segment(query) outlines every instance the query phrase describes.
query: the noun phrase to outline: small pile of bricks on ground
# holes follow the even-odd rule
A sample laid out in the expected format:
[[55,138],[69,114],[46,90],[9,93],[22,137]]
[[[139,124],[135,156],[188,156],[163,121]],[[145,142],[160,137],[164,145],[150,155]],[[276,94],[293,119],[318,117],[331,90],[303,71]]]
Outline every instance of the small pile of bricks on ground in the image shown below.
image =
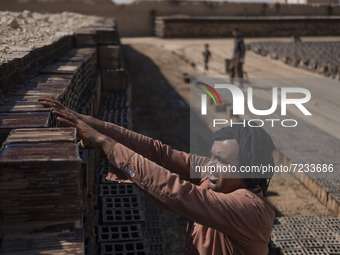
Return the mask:
[[280,247],[282,255],[336,255],[340,254],[340,218],[325,218],[321,219],[312,215],[306,215],[308,216],[286,217],[276,218],[272,230],[271,236],[274,247]]
[[[58,24],[58,29],[50,28],[50,33],[56,34],[59,29],[67,34],[51,38],[44,34],[40,37],[45,46],[35,48],[34,39],[37,35],[32,32],[32,48],[26,49],[25,54],[11,58],[13,46],[10,40],[6,41],[7,45],[2,55],[0,83],[3,95],[0,104],[0,141],[2,145],[0,160],[0,212],[1,216],[0,229],[0,254],[105,254],[108,245],[114,243],[116,251],[131,254],[147,254],[149,245],[145,237],[145,221],[141,221],[141,227],[130,226],[129,231],[133,232],[134,239],[126,238],[122,240],[97,239],[97,222],[94,210],[98,210],[95,193],[95,171],[100,165],[101,154],[97,151],[78,148],[75,128],[59,128],[59,123],[51,116],[50,109],[44,108],[37,102],[37,98],[53,96],[72,109],[95,117],[100,117],[129,128],[126,82],[119,39],[114,20],[74,14],[75,19],[72,21],[73,14],[68,13],[49,15],[24,13],[6,13],[6,19],[1,19],[2,25],[5,20],[14,31],[22,32],[25,24],[29,23],[33,27],[28,26],[25,31],[38,31],[46,25]],[[100,206],[107,207],[112,203],[112,213],[127,205],[126,198],[109,197],[111,202],[102,197]],[[135,203],[139,201],[137,197],[128,199],[131,203],[128,209],[142,214],[143,210]],[[9,79],[8,67],[14,60],[13,79]],[[101,99],[106,107],[116,105],[111,108],[100,112]],[[67,30],[72,27],[74,21],[82,29]],[[27,21],[31,18],[37,22],[21,22],[22,16]],[[142,236],[136,237],[135,232],[143,229]],[[6,20],[8,15],[17,17],[10,22]],[[120,191],[126,187],[121,184],[115,184]],[[128,223],[117,220],[114,225]],[[130,217],[124,210],[122,217]],[[110,191],[104,188],[102,195]],[[127,229],[121,228],[122,233]]]
[[272,59],[279,60],[289,65],[306,69],[330,77],[335,78],[340,80],[340,57],[339,52],[340,42],[335,41],[331,42],[303,42],[300,41],[296,42],[256,42],[247,44],[247,48],[258,54],[264,56],[268,56]]

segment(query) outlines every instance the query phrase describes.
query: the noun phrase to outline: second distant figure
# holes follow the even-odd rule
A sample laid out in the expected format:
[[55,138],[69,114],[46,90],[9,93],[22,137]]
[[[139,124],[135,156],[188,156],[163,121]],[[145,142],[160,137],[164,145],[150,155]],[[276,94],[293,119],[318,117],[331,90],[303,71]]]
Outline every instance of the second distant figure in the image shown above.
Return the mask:
[[209,44],[205,44],[204,47],[204,51],[202,52],[204,63],[204,70],[205,72],[208,71],[208,63],[211,57],[211,53],[209,49]]
[[244,40],[241,36],[240,31],[238,28],[234,28],[232,32],[234,39],[235,37],[233,54],[231,62],[229,69],[231,81],[233,84],[235,76],[237,78],[242,88],[243,84],[243,68],[245,53],[245,47]]

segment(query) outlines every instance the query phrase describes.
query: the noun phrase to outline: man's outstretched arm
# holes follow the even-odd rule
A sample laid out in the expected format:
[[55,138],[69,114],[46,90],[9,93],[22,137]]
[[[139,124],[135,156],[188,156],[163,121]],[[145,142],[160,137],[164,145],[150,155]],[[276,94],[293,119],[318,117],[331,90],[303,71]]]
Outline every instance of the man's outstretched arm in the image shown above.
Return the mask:
[[[167,169],[173,169],[174,172],[180,175],[182,179],[189,180],[190,178],[190,163],[189,154],[184,152],[172,149],[170,146],[162,144],[161,142],[111,123],[99,120],[89,116],[78,113],[64,106],[54,98],[42,98],[37,100],[46,107],[52,108],[53,112],[57,112],[62,116],[67,115],[67,119],[73,119],[73,121],[79,121],[90,126],[96,133],[92,135],[100,138],[100,134],[106,136],[122,144],[130,149]],[[68,125],[76,125],[73,123],[68,123]]]

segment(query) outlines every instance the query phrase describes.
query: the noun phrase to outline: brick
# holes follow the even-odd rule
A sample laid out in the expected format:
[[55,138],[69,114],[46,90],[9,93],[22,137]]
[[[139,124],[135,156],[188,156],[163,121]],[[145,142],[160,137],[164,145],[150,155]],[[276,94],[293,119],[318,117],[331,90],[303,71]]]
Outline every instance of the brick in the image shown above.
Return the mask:
[[283,255],[307,255],[304,251],[304,250],[300,248],[298,249],[284,249],[281,251]]
[[139,198],[136,194],[135,196],[125,196],[119,197],[121,196],[109,197],[102,197],[101,199],[102,203],[102,207],[107,209],[114,208],[133,208],[140,207],[140,202]]
[[323,247],[322,243],[315,238],[313,239],[300,239],[299,242],[300,243],[302,247],[307,248],[321,248]]
[[276,241],[280,241],[293,240],[295,239],[293,235],[289,232],[287,231],[283,231],[285,232],[276,232],[271,235],[272,240],[276,242]]
[[306,248],[304,249],[307,255],[329,255],[329,254],[326,250],[325,248]]
[[147,238],[151,254],[157,255],[158,254],[164,254],[165,245],[164,244],[163,236],[161,235],[151,235],[153,236],[148,236]]
[[100,245],[101,249],[99,254],[102,255],[122,254],[137,255],[145,254],[149,254],[149,250],[145,242],[141,241],[134,241],[132,242],[117,243],[107,242],[102,242]]
[[297,238],[295,239],[311,239],[316,238],[316,237],[313,232],[309,231],[293,231],[293,235]]
[[125,196],[137,195],[137,191],[135,185],[133,184],[126,184],[123,183],[119,184],[102,184],[100,185],[99,194],[101,196],[106,196],[113,197],[120,196],[118,197]]
[[102,81],[102,90],[105,91],[120,91],[124,90],[126,85],[125,82],[125,73],[123,69],[102,69],[101,73]]
[[137,223],[144,223],[145,221],[145,217],[143,212],[141,208],[113,208],[115,209],[102,208],[102,220],[103,224],[108,225],[126,224]]
[[101,242],[122,242],[138,240],[143,240],[144,238],[142,230],[142,226],[139,224],[131,224],[127,225],[123,225],[105,226],[102,225],[98,226],[98,241]]
[[332,255],[336,255],[340,254],[340,245],[325,245],[326,250]]
[[340,245],[340,238],[336,236],[320,236],[318,237],[321,243],[325,245]]
[[327,225],[325,224],[321,221],[316,221],[312,222],[307,222],[306,225],[311,229],[328,229]]
[[99,67],[102,68],[119,68],[121,64],[121,46],[110,45],[107,45],[103,46],[99,46]]
[[301,249],[301,247],[297,240],[285,240],[283,241],[278,241],[274,242],[276,246],[281,248],[282,249]]

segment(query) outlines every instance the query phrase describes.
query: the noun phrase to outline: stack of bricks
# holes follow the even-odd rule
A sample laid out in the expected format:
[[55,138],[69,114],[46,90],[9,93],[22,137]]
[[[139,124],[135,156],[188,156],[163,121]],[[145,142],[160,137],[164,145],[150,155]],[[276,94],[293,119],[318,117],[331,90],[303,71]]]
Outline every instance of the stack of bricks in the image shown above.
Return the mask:
[[120,183],[106,180],[106,177],[109,171],[112,167],[107,159],[103,159],[99,171],[99,175],[97,176],[98,190],[97,194],[98,222],[97,230],[99,254],[103,255],[114,254],[138,254],[149,254],[149,248],[148,244],[145,240],[144,232],[145,228],[145,216],[141,199],[139,192],[134,184],[130,183]]
[[101,74],[102,84],[102,89],[105,91],[123,91],[126,85],[125,76],[125,72],[123,66],[122,49],[119,38],[116,25],[115,23],[99,27],[84,29],[77,31],[76,36],[76,43],[77,47],[85,47],[91,45],[98,45],[98,62]]
[[322,36],[329,35],[338,36],[338,32],[340,28],[339,16],[279,16],[232,16],[228,15],[222,16],[200,16],[178,15],[171,15],[167,16],[156,16],[154,20],[155,35],[159,37],[168,38],[197,38],[228,37],[232,37],[231,32],[236,25],[242,32],[245,37],[272,37],[276,36],[280,37],[285,36],[289,37],[293,35],[306,36]]
[[43,67],[47,64],[55,60],[59,56],[73,47],[74,43],[74,37],[70,35],[61,37],[55,41],[50,44],[39,47],[33,50],[29,48],[20,46],[13,48],[11,55],[7,55],[8,61],[0,63],[0,95],[7,92],[17,84],[22,83],[33,76]]
[[58,251],[70,254],[84,254],[82,222],[82,204],[80,188],[81,182],[80,176],[81,168],[81,163],[76,142],[76,130],[72,128],[36,128],[32,129],[16,129],[11,131],[2,148],[0,160],[1,171],[0,180],[0,192],[4,239],[2,246],[1,254],[37,254],[43,251],[46,254],[54,254]]
[[333,255],[340,254],[340,218],[327,218],[321,219],[312,215],[307,216],[287,217],[276,218],[272,229],[272,233],[271,237],[275,247],[279,247],[281,250],[281,254],[286,255]]
[[[69,62],[56,62],[47,66],[41,70],[39,74],[30,80],[13,88],[7,93],[3,104],[0,105],[0,120],[2,120],[0,127],[0,142],[2,143],[11,129],[34,127],[36,128],[41,127],[56,126],[55,120],[51,119],[50,110],[42,107],[36,100],[41,97],[54,97],[60,100],[66,106],[75,109],[82,95],[91,87],[93,87],[90,77],[96,73],[96,50],[91,48],[86,49],[78,49],[72,50],[62,57],[60,61],[67,59]],[[89,103],[97,106],[100,101],[100,92],[99,94],[91,88],[91,92],[94,95]],[[90,114],[94,114],[93,110]]]
[[298,67],[321,74],[328,77],[340,79],[340,63],[338,55],[338,50],[340,46],[340,43],[335,41],[334,42],[330,41],[330,42],[324,41],[326,42],[298,42],[294,43],[290,42],[256,42],[247,44],[248,49],[250,49],[254,52],[263,56],[268,56],[273,59],[279,60],[291,66]]
[[[6,92],[0,103],[0,143],[4,142],[2,151],[0,177],[1,207],[0,211],[5,223],[0,222],[0,240],[4,238],[0,254],[60,254],[97,254],[94,211],[95,207],[94,191],[95,171],[99,152],[86,149],[80,149],[82,162],[78,155],[78,147],[75,142],[75,134],[70,142],[66,131],[71,129],[49,128],[59,125],[48,110],[38,103],[37,99],[43,97],[54,97],[66,106],[83,113],[93,116],[99,115],[102,95],[102,73],[108,68],[122,74],[123,79],[109,83],[110,90],[125,89],[125,75],[122,69],[122,62],[118,36],[114,20],[107,20],[107,23],[77,31],[74,36],[66,36],[51,44],[32,50],[17,48],[13,61],[0,65],[1,93]],[[142,242],[126,243],[123,248],[112,248],[131,251],[131,246],[140,253],[146,254],[146,245]],[[98,66],[98,47],[109,48],[109,57]],[[120,92],[114,97],[120,102],[124,102],[123,114],[127,113],[127,98],[125,90],[124,95]],[[117,113],[117,117],[113,117],[128,126],[127,116]],[[74,44],[79,47],[71,50]]]

